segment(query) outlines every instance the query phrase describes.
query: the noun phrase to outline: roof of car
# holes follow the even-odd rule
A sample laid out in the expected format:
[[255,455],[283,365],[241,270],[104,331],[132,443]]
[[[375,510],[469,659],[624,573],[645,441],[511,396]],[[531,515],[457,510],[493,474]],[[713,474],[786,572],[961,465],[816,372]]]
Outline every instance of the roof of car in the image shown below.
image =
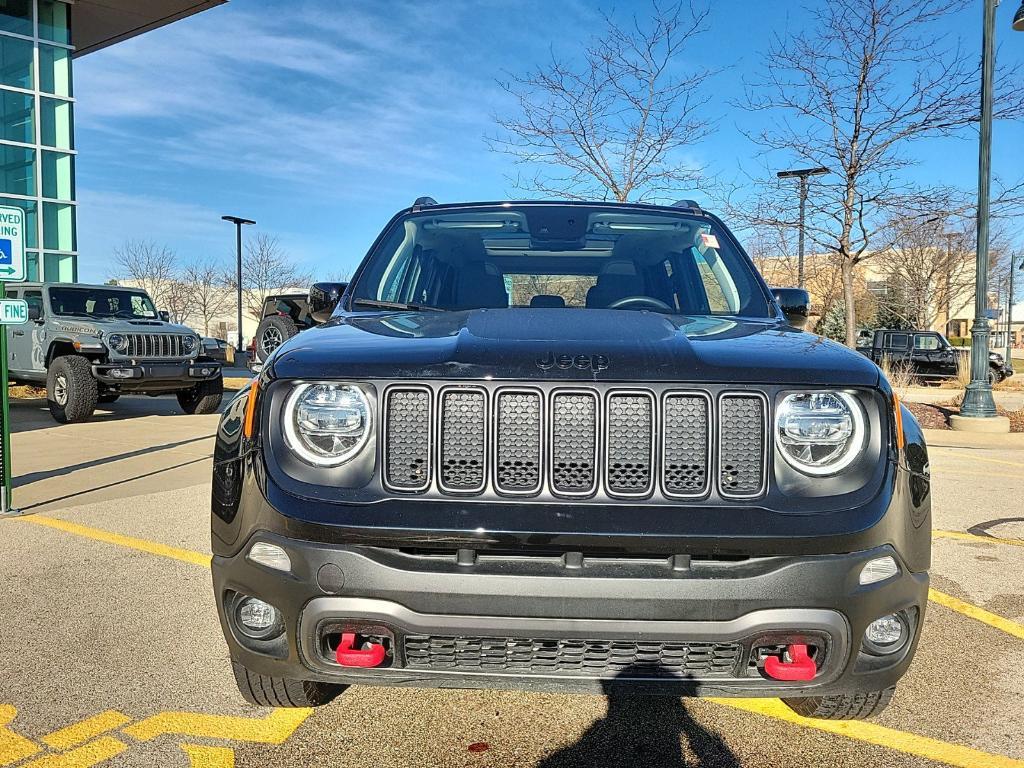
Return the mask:
[[145,291],[140,287],[102,284],[74,283],[58,282],[22,282],[9,284],[9,288],[26,287],[52,287],[75,288],[115,289],[139,291]]
[[694,200],[685,199],[672,203],[634,202],[625,202],[601,200],[514,200],[468,201],[444,203],[430,202],[422,202],[422,197],[406,210],[420,211],[435,209],[446,209],[470,207],[485,207],[531,205],[552,206],[589,207],[597,206],[612,208],[622,208],[636,210],[651,210],[684,211],[698,213],[705,213]]

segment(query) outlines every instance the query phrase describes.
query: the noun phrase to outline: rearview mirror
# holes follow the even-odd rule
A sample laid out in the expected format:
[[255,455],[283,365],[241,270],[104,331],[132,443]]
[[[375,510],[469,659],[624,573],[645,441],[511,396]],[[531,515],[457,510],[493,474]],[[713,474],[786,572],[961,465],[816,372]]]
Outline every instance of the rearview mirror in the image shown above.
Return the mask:
[[39,321],[42,317],[42,313],[40,308],[35,306],[31,306],[28,310],[28,319],[31,321]]
[[771,290],[775,299],[778,303],[789,324],[797,329],[805,329],[808,323],[811,303],[809,294],[806,290],[798,288],[776,288]]
[[328,321],[332,315],[342,295],[347,287],[348,283],[318,282],[310,288],[308,296],[309,313],[317,323],[323,323]]
[[170,322],[170,313],[166,310],[159,310],[158,315],[161,320],[165,322]]

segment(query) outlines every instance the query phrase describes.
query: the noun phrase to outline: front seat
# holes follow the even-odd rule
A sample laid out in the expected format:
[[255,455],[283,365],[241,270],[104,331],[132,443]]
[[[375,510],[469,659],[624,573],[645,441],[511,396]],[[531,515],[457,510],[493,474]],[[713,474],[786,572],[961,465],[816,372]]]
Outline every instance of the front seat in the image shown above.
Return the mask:
[[586,300],[586,308],[606,308],[615,301],[632,296],[645,295],[645,288],[643,279],[637,272],[635,262],[621,260],[610,262],[606,264],[593,287],[588,290]]
[[494,308],[508,308],[509,298],[502,275],[493,263],[481,261],[468,261],[459,268],[456,281],[455,309]]

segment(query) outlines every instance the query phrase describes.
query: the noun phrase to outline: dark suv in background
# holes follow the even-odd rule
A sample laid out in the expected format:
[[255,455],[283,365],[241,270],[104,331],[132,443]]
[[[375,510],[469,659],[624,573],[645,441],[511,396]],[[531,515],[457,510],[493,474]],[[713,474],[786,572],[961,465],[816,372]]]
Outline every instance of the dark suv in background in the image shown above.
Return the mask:
[[310,294],[311,314],[327,322],[276,348],[257,379],[225,410],[217,436],[213,469],[212,534],[215,597],[239,689],[249,701],[274,707],[321,704],[349,683],[781,697],[802,715],[861,719],[882,711],[911,661],[924,619],[930,558],[930,503],[927,453],[919,426],[872,362],[852,350],[800,330],[807,317],[807,292],[767,287],[726,225],[690,201],[673,206],[601,203],[512,202],[438,205],[425,198],[387,224],[341,297],[338,285],[318,284]]

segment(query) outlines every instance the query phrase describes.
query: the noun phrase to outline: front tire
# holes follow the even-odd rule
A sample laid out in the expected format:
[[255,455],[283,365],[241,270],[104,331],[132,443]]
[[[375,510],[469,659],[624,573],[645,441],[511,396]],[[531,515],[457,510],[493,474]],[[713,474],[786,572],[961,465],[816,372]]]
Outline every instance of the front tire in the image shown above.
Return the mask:
[[47,397],[50,413],[57,422],[62,424],[84,422],[91,418],[98,402],[98,385],[92,374],[91,362],[83,357],[68,355],[54,358],[47,370]]
[[191,388],[177,393],[178,402],[184,412],[191,415],[214,414],[221,404],[223,391],[223,376],[219,374],[213,379],[202,381]]
[[794,698],[783,698],[784,703],[797,713],[805,717],[829,720],[864,720],[880,714],[891,702],[895,690],[894,686],[878,691],[859,691],[847,694],[837,694],[822,696]]
[[264,675],[252,672],[237,662],[232,662],[232,669],[239,692],[248,703],[266,707],[283,707],[294,708],[319,706],[328,703],[341,693],[347,686],[310,681],[292,680]]

